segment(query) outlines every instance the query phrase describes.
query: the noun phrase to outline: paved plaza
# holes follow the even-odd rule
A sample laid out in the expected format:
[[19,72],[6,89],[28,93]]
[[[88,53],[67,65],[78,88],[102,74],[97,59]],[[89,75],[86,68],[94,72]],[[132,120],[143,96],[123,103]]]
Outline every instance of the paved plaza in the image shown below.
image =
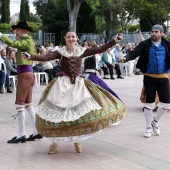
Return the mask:
[[[142,110],[143,105],[140,101],[139,98],[142,86],[142,75],[136,75],[133,77],[125,77],[125,79],[105,80],[106,83],[114,90],[127,106],[127,111],[128,115],[119,125],[110,127],[96,134],[94,137],[82,142],[83,149],[81,153],[77,153],[74,148],[74,145],[70,143],[60,143],[57,154],[48,155],[48,149],[51,142],[48,138],[43,138],[42,140],[15,144],[7,144],[7,140],[16,135],[17,129],[17,121],[11,116],[16,114],[14,102],[15,102],[15,92],[12,94],[0,94],[0,130],[1,128],[0,137],[0,169],[3,170],[74,170],[170,170],[170,110],[162,118],[159,124],[161,132],[161,136],[156,136],[153,134],[151,138],[144,138],[143,134],[145,130],[145,122]],[[36,106],[42,93],[46,86],[42,85],[34,88],[33,97],[34,106]],[[32,132],[31,123],[27,114],[26,116],[26,135],[29,136]]]

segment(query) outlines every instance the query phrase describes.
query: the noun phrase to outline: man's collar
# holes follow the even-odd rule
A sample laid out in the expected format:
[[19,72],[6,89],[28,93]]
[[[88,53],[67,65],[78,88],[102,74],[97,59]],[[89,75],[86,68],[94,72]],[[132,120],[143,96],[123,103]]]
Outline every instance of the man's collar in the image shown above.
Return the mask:
[[154,42],[151,38],[151,41],[154,45],[158,47],[161,43],[162,42],[161,38],[160,41],[156,42]]

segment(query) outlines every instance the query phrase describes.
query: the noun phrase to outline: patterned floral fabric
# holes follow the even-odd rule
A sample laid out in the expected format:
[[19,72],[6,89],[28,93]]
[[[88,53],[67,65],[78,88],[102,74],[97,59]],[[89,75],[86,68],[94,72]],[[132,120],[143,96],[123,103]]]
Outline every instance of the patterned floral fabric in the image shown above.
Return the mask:
[[[110,93],[100,87],[89,80],[85,80],[85,84],[94,99],[102,108],[103,109],[97,110],[92,110],[88,112],[83,116],[73,121],[69,121],[65,122],[66,121],[57,122],[57,123],[46,120],[46,116],[44,116],[36,115],[36,124],[38,132],[42,135],[46,137],[67,137],[85,135],[93,133],[105,128],[122,119],[126,116],[126,109],[124,104],[118,99]],[[39,105],[45,100],[47,95],[49,92],[53,84],[53,83],[58,80],[53,80],[47,87],[44,92],[39,102]],[[49,110],[51,107],[50,105]],[[76,108],[73,109],[76,110]]]

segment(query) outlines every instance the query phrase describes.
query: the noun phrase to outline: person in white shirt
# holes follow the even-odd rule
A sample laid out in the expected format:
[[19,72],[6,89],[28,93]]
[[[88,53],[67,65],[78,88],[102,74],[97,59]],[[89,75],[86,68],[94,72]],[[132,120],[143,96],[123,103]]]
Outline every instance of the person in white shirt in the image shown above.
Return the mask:
[[107,67],[104,67],[102,68],[104,72],[104,75],[107,75],[108,73],[107,69],[109,68],[110,75],[110,79],[114,79],[112,80],[116,79],[113,77],[113,69],[115,69],[117,74],[117,78],[120,79],[124,79],[121,75],[120,67],[119,65],[115,60],[113,54],[110,53],[111,48],[107,49],[104,53],[103,52],[102,59]]

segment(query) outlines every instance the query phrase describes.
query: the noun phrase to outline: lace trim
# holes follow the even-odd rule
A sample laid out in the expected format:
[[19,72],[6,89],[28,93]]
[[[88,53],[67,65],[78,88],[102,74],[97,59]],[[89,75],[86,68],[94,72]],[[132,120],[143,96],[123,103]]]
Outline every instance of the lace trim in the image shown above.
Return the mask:
[[78,105],[74,107],[70,108],[61,108],[54,105],[53,104],[46,100],[39,105],[36,109],[36,114],[40,116],[41,118],[51,122],[58,123],[62,121],[67,122],[76,120],[93,110],[99,110],[103,108],[92,98],[89,98],[83,101]]
[[[69,58],[73,56],[72,54],[67,53],[66,46],[63,47],[56,50],[63,56]],[[86,48],[84,47],[75,46],[75,48],[77,52],[76,56],[75,54],[74,57],[79,57],[85,52]]]

